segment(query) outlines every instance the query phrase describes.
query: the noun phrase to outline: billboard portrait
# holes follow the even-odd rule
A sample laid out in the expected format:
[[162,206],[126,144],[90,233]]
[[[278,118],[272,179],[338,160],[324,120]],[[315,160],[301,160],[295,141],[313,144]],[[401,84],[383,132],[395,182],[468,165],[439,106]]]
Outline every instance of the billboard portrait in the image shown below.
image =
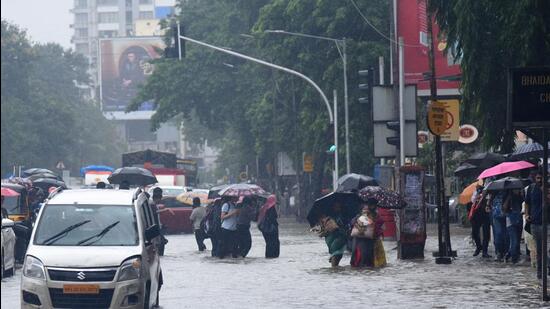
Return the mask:
[[[103,39],[99,41],[100,76],[100,96],[102,104],[102,109],[104,112],[117,111],[125,111],[126,108],[137,94],[139,85],[144,83],[148,77],[153,73],[154,67],[150,60],[162,57],[160,53],[164,47],[164,43],[160,37],[147,37],[145,38],[135,37],[123,38]],[[153,110],[153,102],[143,102],[138,110]]]

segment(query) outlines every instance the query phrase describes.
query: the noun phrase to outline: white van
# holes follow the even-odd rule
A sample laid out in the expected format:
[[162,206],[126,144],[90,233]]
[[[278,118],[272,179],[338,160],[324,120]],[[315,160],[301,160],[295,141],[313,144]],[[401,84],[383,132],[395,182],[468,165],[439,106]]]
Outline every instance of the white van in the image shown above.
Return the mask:
[[139,189],[135,190],[86,189],[88,190],[67,190],[59,192],[50,198],[41,209],[34,228],[23,266],[21,285],[21,308],[150,308],[158,304],[160,288],[162,284],[162,274],[158,253],[154,241],[160,235],[158,226],[154,224],[152,209],[149,205],[147,195]]

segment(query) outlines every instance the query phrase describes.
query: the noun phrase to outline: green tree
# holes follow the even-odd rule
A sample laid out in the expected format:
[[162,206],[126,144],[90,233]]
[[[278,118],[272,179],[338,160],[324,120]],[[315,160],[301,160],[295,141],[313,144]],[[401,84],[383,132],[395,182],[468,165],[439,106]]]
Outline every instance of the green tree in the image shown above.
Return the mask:
[[550,65],[550,4],[548,0],[503,0],[499,1],[483,0],[429,0],[429,7],[435,12],[437,21],[448,42],[448,50],[455,53],[456,57],[461,58],[463,100],[467,119],[477,125],[482,133],[482,138],[485,146],[500,147],[503,152],[511,151],[513,139],[512,132],[507,132],[505,128],[507,83],[506,77],[508,68],[514,67]]
[[14,25],[2,20],[2,46],[1,141],[1,161],[3,174],[9,171],[13,165],[23,165],[27,167],[37,167],[54,168],[57,161],[61,160],[76,174],[82,164],[97,163],[117,165],[120,157],[120,148],[115,139],[116,133],[111,123],[105,119],[97,107],[85,99],[76,84],[88,84],[87,65],[85,58],[56,44],[30,44],[25,32]]

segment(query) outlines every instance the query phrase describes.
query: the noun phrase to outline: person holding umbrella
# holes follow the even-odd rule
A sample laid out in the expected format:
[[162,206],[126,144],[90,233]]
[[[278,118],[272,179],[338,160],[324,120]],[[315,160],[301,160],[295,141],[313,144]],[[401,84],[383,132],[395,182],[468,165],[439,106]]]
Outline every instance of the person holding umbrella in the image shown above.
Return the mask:
[[495,251],[496,257],[496,261],[501,262],[503,261],[509,247],[508,240],[508,235],[506,227],[506,217],[502,209],[504,201],[506,200],[507,196],[506,197],[507,191],[505,190],[498,190],[500,191],[491,192],[488,196],[488,200],[486,210],[491,213],[491,218],[493,233]]
[[523,227],[523,220],[521,212],[522,208],[523,198],[521,189],[514,189],[509,192],[506,200],[503,206],[503,210],[506,216],[506,226],[507,232],[509,239],[509,246],[508,253],[506,259],[510,258],[512,263],[514,264],[518,263],[519,259],[520,251],[520,232]]
[[236,242],[238,253],[241,257],[246,257],[251,248],[252,243],[252,239],[250,231],[251,222],[254,216],[253,201],[251,196],[243,196],[240,205],[237,205],[239,212],[237,218]]
[[351,235],[353,239],[352,246],[352,254],[350,262],[351,266],[356,267],[361,267],[365,266],[372,267],[381,267],[386,265],[385,253],[381,239],[383,232],[383,220],[377,215],[377,207],[378,201],[373,198],[369,198],[363,206],[362,213],[352,220],[352,230]]
[[[490,240],[491,228],[490,218],[488,213],[484,204],[487,204],[486,194],[483,190],[482,182],[477,182],[476,189],[472,197],[472,205],[468,215],[472,228],[472,237],[476,245],[476,249],[473,256],[478,256],[482,251],[482,258],[488,258],[492,257],[488,253],[488,245]],[[483,241],[481,240],[480,229],[482,230]]]
[[335,202],[330,210],[332,210],[330,215],[322,215],[319,220],[319,224],[322,232],[321,235],[325,237],[325,241],[327,245],[330,255],[329,261],[332,267],[337,267],[343,256],[347,243],[347,233],[344,222],[342,211],[342,204],[339,202]]
[[238,198],[231,196],[224,196],[223,199],[224,202],[222,206],[221,213],[221,234],[219,256],[217,256],[221,259],[225,258],[227,255],[231,254],[234,258],[238,257],[236,242],[237,218],[239,211],[236,207],[235,203]]
[[536,245],[537,267],[537,278],[542,279],[542,255],[547,253],[542,253],[542,221],[543,217],[542,204],[543,195],[542,190],[542,185],[543,177],[542,172],[539,171],[535,176],[535,183],[531,184],[527,189],[527,192],[525,198],[526,220],[530,226],[531,233],[535,240]]

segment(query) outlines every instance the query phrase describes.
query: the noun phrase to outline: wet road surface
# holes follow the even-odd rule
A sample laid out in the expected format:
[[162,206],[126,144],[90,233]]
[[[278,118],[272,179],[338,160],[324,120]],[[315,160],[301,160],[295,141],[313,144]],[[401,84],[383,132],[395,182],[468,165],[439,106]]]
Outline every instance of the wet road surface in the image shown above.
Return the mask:
[[[323,239],[308,231],[308,226],[289,222],[281,225],[281,256],[277,259],[264,259],[264,239],[253,224],[252,231],[253,240],[252,249],[247,258],[221,260],[210,257],[210,251],[198,252],[193,235],[167,235],[169,241],[162,262],[165,283],[160,294],[161,308],[356,308],[516,308],[550,308],[550,303],[540,302],[540,288],[536,280],[535,271],[525,262],[513,265],[472,257],[473,248],[468,239],[469,230],[454,226],[451,232],[453,249],[458,250],[458,258],[450,265],[436,265],[431,254],[438,247],[435,226],[431,225],[426,246],[425,259],[412,261],[397,260],[396,241],[384,241],[388,266],[380,270],[362,269],[352,269],[349,265],[349,255],[345,255],[341,262],[342,266],[335,269],[330,268],[326,246]],[[2,308],[19,308],[19,286],[21,270],[17,269],[15,276],[2,280],[1,301]],[[208,250],[211,244],[206,240]]]

